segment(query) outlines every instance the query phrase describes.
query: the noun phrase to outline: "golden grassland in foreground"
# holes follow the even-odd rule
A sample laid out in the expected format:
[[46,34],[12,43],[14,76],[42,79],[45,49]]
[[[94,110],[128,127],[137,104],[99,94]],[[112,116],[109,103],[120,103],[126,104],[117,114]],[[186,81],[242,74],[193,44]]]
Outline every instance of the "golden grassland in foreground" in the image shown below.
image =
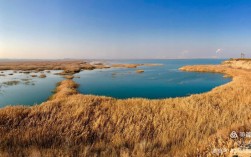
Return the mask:
[[205,156],[211,156],[212,149],[225,147],[229,149],[234,148],[236,144],[229,139],[229,133],[233,130],[251,131],[251,71],[244,69],[237,69],[233,68],[228,65],[205,65],[201,66],[186,66],[180,69],[186,71],[211,72],[222,73],[234,78],[231,82],[215,88],[211,91],[206,93],[193,95],[186,97],[155,100],[141,99],[117,99],[106,97],[79,94],[77,91],[77,84],[72,80],[65,80],[60,83],[56,89],[56,93],[52,96],[50,100],[39,105],[30,107],[18,106],[15,107],[11,106],[0,109],[0,156],[125,156],[170,156],[174,157],[189,156],[193,157],[198,155]]

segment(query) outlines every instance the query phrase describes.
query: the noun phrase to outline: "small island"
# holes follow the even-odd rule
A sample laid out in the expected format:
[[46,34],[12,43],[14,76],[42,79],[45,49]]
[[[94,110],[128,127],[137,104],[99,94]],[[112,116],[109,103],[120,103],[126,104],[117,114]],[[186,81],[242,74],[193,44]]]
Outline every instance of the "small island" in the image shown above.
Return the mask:
[[143,70],[136,70],[136,73],[143,73],[145,71]]

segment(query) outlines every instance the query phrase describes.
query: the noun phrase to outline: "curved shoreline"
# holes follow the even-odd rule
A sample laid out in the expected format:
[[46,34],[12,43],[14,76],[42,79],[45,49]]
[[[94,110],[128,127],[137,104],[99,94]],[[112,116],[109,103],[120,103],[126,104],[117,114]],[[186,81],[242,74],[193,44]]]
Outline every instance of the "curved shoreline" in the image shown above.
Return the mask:
[[[188,96],[174,97],[159,99],[138,98],[129,98],[121,99],[108,96],[102,96],[90,94],[84,94],[80,93],[77,91],[78,85],[75,81],[72,80],[74,77],[67,78],[59,83],[59,87],[60,85],[61,84],[68,84],[65,82],[67,82],[71,85],[69,86],[65,86],[65,88],[69,88],[73,90],[74,90],[74,94],[87,95],[97,97],[105,97],[119,100],[134,99],[139,99],[144,100],[142,99],[149,100],[162,100],[180,98],[184,98],[189,97],[194,95],[198,95],[205,94],[222,86],[224,86],[233,83],[235,77],[239,76],[234,73],[229,72],[231,71],[226,71],[225,66],[221,67],[221,65],[191,65],[193,66],[187,65],[189,66],[184,66],[180,68],[179,69],[179,70],[189,72],[194,72],[213,73],[217,73],[225,75],[232,78],[232,80],[231,81],[221,85],[215,87],[211,90],[206,92],[196,94],[192,94]],[[58,87],[56,87],[56,91],[58,91],[52,95],[53,98],[53,96],[58,94],[58,92],[62,92],[61,91],[57,89]],[[72,87],[73,85],[74,87],[74,88]],[[71,95],[73,94],[68,94]],[[67,93],[66,95],[68,95]]]
[[[150,100],[141,98],[131,99],[116,99],[108,97],[78,94],[76,90],[77,87],[74,81],[70,79],[62,81],[58,87],[56,93],[52,99],[37,106],[27,107],[6,107],[0,110],[0,140],[5,142],[0,144],[0,152],[8,153],[10,144],[16,153],[29,154],[35,150],[41,154],[52,153],[67,155],[72,154],[74,149],[80,155],[85,153],[89,156],[100,154],[107,155],[119,155],[123,153],[130,156],[134,154],[142,155],[159,156],[167,155],[174,156],[185,156],[183,155],[193,156],[198,153],[203,155],[212,153],[208,152],[209,146],[218,146],[215,137],[226,138],[231,128],[238,129],[243,126],[238,123],[237,119],[245,122],[244,126],[248,128],[251,110],[249,106],[251,103],[251,71],[231,68],[223,65],[203,65],[199,66],[186,66],[180,69],[185,71],[214,72],[226,74],[233,77],[232,81],[226,84],[219,86],[208,92],[200,94],[196,94],[186,97]],[[225,140],[227,141],[224,145],[228,148],[233,148],[229,140]],[[66,145],[66,141],[71,143]],[[67,146],[67,150],[63,149]]]

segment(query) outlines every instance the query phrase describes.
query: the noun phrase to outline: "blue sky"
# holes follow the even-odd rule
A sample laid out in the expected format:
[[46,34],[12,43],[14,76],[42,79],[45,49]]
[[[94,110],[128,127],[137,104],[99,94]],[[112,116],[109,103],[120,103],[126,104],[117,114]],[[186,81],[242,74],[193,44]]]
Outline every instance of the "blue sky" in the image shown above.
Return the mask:
[[166,59],[171,58],[220,58],[239,57],[240,53],[244,52],[247,56],[251,57],[251,17],[251,1],[247,0],[147,0],[51,0],[0,0],[0,58],[98,58],[103,59],[154,58]]

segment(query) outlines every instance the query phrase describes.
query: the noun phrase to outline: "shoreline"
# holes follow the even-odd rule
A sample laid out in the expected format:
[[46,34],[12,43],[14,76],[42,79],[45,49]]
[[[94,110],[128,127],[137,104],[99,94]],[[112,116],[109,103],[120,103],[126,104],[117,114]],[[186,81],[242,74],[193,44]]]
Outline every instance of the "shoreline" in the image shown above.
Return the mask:
[[[0,109],[0,140],[6,142],[0,144],[0,152],[8,153],[7,148],[10,143],[15,150],[14,153],[29,154],[35,150],[41,154],[54,153],[66,155],[72,154],[71,150],[77,149],[79,154],[86,152],[90,156],[95,155],[98,150],[105,155],[118,155],[122,152],[131,156],[133,152],[139,155],[163,156],[162,155],[182,156],[185,154],[192,157],[198,149],[200,154],[211,154],[207,151],[210,146],[217,146],[217,140],[225,138],[227,142],[224,145],[229,148],[233,147],[227,135],[231,129],[241,129],[235,119],[241,119],[246,122],[245,127],[249,125],[249,113],[251,109],[247,108],[251,103],[251,71],[243,69],[237,69],[224,65],[208,65],[186,66],[179,69],[184,71],[211,72],[222,73],[232,77],[232,81],[226,84],[219,86],[208,92],[185,97],[149,100],[141,98],[121,99],[117,99],[108,97],[78,94],[76,83],[70,79],[63,80],[56,89],[56,93],[52,96],[50,100],[36,106],[27,107],[21,106],[14,107],[10,106]],[[64,141],[70,136],[71,146],[65,146]],[[46,144],[49,150],[45,150],[42,143],[51,139],[52,141]],[[63,150],[64,147],[68,147],[69,153]],[[171,149],[167,149],[166,145],[171,145]],[[52,140],[53,136],[60,137]],[[14,128],[19,134],[12,131]],[[17,121],[20,125],[14,125]],[[26,144],[29,147],[21,147]],[[79,136],[73,133],[78,132]],[[47,128],[43,134],[43,129]],[[90,150],[85,150],[88,146]],[[175,133],[170,130],[175,130]],[[155,147],[156,144],[160,146]]]

